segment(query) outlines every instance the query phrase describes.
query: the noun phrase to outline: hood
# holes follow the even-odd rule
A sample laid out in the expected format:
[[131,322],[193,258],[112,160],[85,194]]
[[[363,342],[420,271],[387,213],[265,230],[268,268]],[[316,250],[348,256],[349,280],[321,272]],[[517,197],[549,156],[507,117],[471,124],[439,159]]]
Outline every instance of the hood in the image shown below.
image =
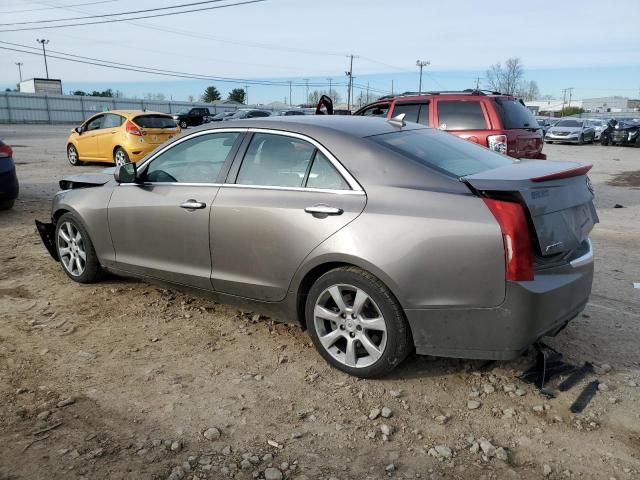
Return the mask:
[[114,167],[95,172],[67,176],[60,180],[59,184],[61,189],[63,190],[94,187],[101,186],[112,180],[115,169]]

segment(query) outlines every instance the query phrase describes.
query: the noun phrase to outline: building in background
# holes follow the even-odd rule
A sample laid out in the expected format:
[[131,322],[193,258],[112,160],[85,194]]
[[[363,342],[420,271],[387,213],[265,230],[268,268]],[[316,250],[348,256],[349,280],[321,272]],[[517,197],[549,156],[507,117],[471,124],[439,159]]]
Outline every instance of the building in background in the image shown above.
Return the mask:
[[51,79],[33,78],[19,82],[19,91],[22,93],[41,93],[55,95],[63,95],[62,87],[62,83],[60,79]]
[[626,112],[637,111],[640,107],[640,100],[630,99],[626,97],[616,96],[611,97],[591,98],[582,100],[583,109],[588,112]]
[[553,114],[561,112],[564,106],[565,108],[570,106],[584,109],[584,102],[580,100],[574,100],[572,99],[570,105],[568,101],[563,102],[562,99],[555,99],[551,100],[544,100],[526,101],[525,103],[528,109],[530,110],[536,115],[543,113]]

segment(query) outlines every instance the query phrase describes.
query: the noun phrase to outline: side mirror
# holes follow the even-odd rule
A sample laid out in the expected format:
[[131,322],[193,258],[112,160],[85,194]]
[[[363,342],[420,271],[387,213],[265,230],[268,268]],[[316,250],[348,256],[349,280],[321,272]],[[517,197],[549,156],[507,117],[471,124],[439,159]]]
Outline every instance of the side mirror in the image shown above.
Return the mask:
[[128,163],[120,166],[116,166],[114,173],[114,177],[117,183],[136,183],[138,179],[137,172],[137,167],[135,163]]
[[84,127],[80,126],[74,129],[78,134],[82,134],[83,130],[83,128]]

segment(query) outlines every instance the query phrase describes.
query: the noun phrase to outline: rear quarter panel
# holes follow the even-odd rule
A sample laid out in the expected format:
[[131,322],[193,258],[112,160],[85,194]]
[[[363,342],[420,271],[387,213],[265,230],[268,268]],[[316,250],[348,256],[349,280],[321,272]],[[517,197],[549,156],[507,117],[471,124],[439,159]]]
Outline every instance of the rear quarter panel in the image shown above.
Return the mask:
[[364,211],[358,218],[324,242],[311,253],[294,280],[294,286],[313,268],[325,262],[344,262],[359,266],[379,277],[394,293],[404,308],[459,307],[492,307],[502,303],[505,297],[504,254],[501,232],[495,220],[482,201],[475,196],[423,190],[381,186],[367,191],[368,201]]

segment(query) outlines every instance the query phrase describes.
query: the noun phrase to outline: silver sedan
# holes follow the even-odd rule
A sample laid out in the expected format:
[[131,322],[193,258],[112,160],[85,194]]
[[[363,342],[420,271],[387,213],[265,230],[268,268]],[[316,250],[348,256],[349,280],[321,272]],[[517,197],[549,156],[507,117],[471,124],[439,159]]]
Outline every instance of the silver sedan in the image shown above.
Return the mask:
[[593,255],[588,235],[597,220],[585,166],[571,162],[517,161],[440,131],[401,121],[359,117],[295,116],[209,124],[176,137],[137,164],[129,164],[110,170],[64,178],[53,202],[51,221],[36,222],[45,245],[70,279],[83,283],[97,281],[104,272],[134,277],[234,304],[307,329],[321,356],[338,369],[360,377],[382,376],[401,363],[414,348],[419,354],[488,359],[513,359],[542,336],[555,334],[585,307],[592,287]]
[[563,143],[574,143],[582,145],[584,143],[593,143],[595,139],[596,135],[595,129],[588,120],[567,118],[559,121],[547,130],[544,140],[548,143],[558,142]]

